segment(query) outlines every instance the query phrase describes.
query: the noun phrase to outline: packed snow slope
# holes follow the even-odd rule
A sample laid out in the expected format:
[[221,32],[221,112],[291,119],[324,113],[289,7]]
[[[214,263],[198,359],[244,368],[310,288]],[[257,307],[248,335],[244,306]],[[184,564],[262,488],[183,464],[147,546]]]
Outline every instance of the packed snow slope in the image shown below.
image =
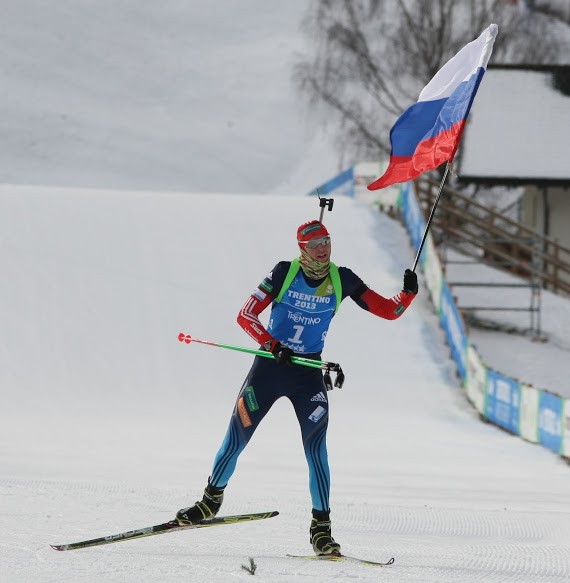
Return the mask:
[[315,137],[316,129],[291,83],[293,63],[305,44],[299,27],[308,4],[303,0],[274,3],[269,11],[263,0],[218,0],[214,3],[182,0],[56,0],[2,0],[0,45],[2,90],[0,105],[0,182],[97,188],[218,192],[267,192],[284,184],[295,186],[295,172],[318,144],[318,157],[311,156],[310,181],[301,183],[303,194],[331,176],[337,169],[333,147]]
[[[379,320],[346,299],[331,327],[324,358],[340,362],[347,376],[345,388],[331,392],[330,446],[333,532],[347,554],[383,561],[395,556],[395,566],[380,570],[351,564],[302,562],[284,555],[309,553],[308,532],[311,508],[305,459],[293,409],[285,399],[276,404],[241,457],[223,507],[224,514],[279,509],[279,517],[257,523],[173,534],[64,553],[53,551],[48,544],[72,542],[164,522],[201,495],[239,390],[252,359],[249,355],[195,344],[181,345],[176,338],[180,331],[209,340],[254,347],[234,321],[241,305],[276,262],[296,256],[295,231],[300,222],[319,216],[316,200],[307,197],[86,191],[4,186],[0,190],[0,537],[0,580],[13,582],[223,582],[249,579],[241,567],[252,556],[258,566],[256,580],[270,582],[354,580],[397,582],[556,582],[570,578],[570,470],[555,454],[481,423],[462,395],[425,291],[398,322]],[[333,236],[333,261],[350,267],[380,294],[391,295],[400,291],[403,271],[412,264],[414,254],[400,225],[353,201],[339,199],[325,220]]]

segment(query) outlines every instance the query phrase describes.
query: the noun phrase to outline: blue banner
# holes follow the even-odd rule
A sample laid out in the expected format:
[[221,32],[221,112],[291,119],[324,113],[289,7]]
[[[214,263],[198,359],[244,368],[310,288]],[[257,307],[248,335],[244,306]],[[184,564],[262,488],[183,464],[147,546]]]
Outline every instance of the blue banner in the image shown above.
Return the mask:
[[517,435],[520,435],[519,425],[521,398],[521,390],[520,385],[516,380],[505,376],[491,369],[488,369],[487,384],[486,413],[486,417],[492,422]]
[[309,195],[324,195],[332,193],[353,197],[355,194],[355,184],[354,169],[351,167],[310,192]]
[[[422,240],[426,225],[422,212],[414,192],[413,182],[408,182],[403,185],[401,191],[401,195],[403,218],[412,241],[413,246],[418,250]],[[425,259],[425,248],[422,252],[419,263],[423,269],[423,263]]]
[[561,397],[542,391],[541,390],[539,398],[538,433],[539,442],[556,453],[561,453],[562,443],[563,411],[563,400]]
[[452,356],[456,363],[458,372],[462,380],[466,378],[467,367],[466,363],[467,355],[467,338],[463,324],[463,322],[448,285],[443,280],[442,285],[440,307],[440,321],[446,335],[447,341],[450,347]]

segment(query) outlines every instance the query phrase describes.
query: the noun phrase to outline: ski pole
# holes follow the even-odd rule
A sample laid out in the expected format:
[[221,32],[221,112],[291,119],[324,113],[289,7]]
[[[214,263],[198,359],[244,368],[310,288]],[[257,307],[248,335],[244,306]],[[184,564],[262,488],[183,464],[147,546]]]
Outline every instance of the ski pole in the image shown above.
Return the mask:
[[[274,355],[270,352],[225,344],[195,338],[187,334],[181,332],[178,336],[178,341],[188,344],[193,342],[221,348],[233,350],[256,355],[267,358],[275,359]],[[325,370],[327,373],[331,371],[338,373],[334,385],[341,389],[345,377],[339,364],[325,361],[317,361],[301,357],[291,357],[292,363],[299,365]],[[328,376],[329,383],[326,382],[328,390],[332,389],[332,383],[330,383],[330,375]]]

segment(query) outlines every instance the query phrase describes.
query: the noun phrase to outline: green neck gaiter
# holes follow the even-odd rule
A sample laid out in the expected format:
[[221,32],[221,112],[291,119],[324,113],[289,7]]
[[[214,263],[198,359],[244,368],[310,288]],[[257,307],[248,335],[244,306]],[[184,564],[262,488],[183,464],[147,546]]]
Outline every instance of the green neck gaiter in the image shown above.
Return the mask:
[[305,275],[311,279],[321,279],[328,275],[330,270],[330,259],[325,262],[320,262],[313,259],[310,256],[305,250],[301,248],[301,254],[299,258],[300,265]]

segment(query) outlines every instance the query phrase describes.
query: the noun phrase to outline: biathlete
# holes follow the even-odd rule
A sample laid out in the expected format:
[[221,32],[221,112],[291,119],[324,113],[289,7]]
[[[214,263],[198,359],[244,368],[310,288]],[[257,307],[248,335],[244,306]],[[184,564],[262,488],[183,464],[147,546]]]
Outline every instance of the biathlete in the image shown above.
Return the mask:
[[[213,469],[202,499],[193,506],[179,510],[175,517],[182,526],[213,518],[221,507],[225,489],[235,469],[237,460],[260,423],[278,398],[287,397],[292,403],[300,426],[309,472],[309,485],[313,508],[310,529],[310,542],[318,555],[340,553],[340,545],[332,538],[329,501],[330,479],[326,441],[329,403],[321,370],[292,364],[290,359],[293,355],[320,361],[327,332],[332,319],[344,298],[350,297],[363,309],[386,320],[394,320],[400,317],[418,293],[417,275],[409,269],[405,271],[403,291],[388,299],[376,293],[348,268],[338,267],[331,262],[331,239],[326,227],[315,219],[300,226],[296,234],[301,256],[291,261],[280,261],[248,299],[240,311],[236,321],[261,347],[274,355],[274,359],[256,357],[239,393],[226,435],[214,461]],[[267,330],[260,321],[259,316],[272,303]]]

